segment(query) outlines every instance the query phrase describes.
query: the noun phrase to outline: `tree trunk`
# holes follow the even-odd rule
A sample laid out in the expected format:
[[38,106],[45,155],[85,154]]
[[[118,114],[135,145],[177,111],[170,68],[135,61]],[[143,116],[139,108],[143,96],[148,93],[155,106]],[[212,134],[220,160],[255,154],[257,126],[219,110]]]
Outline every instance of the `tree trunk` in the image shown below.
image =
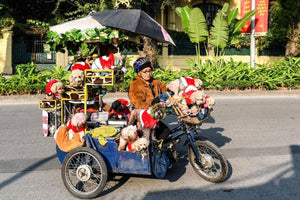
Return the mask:
[[299,55],[299,51],[300,31],[300,22],[298,22],[297,27],[297,28],[293,30],[293,32],[288,39],[288,41],[286,45],[286,48],[285,57],[294,57]]
[[148,37],[144,36],[143,37],[143,51],[139,53],[139,56],[142,57],[147,57],[150,61],[152,65],[153,68],[158,68],[159,66],[158,64],[156,54],[157,56],[157,42]]

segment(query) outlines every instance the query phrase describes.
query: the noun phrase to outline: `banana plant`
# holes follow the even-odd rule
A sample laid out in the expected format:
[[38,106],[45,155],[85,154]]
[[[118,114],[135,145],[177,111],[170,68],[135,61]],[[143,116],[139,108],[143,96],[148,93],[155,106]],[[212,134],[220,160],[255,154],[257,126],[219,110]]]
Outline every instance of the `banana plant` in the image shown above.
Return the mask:
[[228,10],[229,4],[225,3],[222,9],[217,12],[216,16],[213,21],[213,25],[210,29],[210,32],[211,36],[209,39],[209,44],[216,48],[217,48],[216,53],[216,55],[219,55],[219,48],[221,48],[224,53],[224,48],[226,47],[228,42],[229,34],[228,22],[226,18],[226,14]]
[[[228,13],[229,5],[228,3],[225,3],[222,9],[217,12],[216,16],[213,21],[213,26],[208,31],[206,20],[202,12],[199,8],[194,8],[191,10],[188,6],[182,7],[177,7],[175,11],[176,11],[177,15],[181,18],[183,30],[187,33],[192,43],[196,43],[197,63],[198,65],[200,62],[200,42],[207,40],[210,34],[209,43],[210,45],[217,49],[216,55],[219,55],[219,47],[224,53],[224,49],[230,44],[234,44],[237,43],[242,32],[241,29],[247,21],[251,20],[251,17],[257,13],[257,10],[252,10],[247,13],[241,20],[236,19],[238,12],[238,8],[234,9]],[[207,50],[206,51],[206,55],[208,55]]]
[[200,56],[200,43],[206,40],[208,36],[208,30],[206,20],[202,12],[199,8],[193,8],[192,10],[187,6],[183,7],[185,8],[177,7],[176,10],[175,10],[177,14],[181,19],[182,23],[182,26],[184,30],[188,35],[191,41],[191,42],[195,44],[197,59],[197,64],[201,63]]

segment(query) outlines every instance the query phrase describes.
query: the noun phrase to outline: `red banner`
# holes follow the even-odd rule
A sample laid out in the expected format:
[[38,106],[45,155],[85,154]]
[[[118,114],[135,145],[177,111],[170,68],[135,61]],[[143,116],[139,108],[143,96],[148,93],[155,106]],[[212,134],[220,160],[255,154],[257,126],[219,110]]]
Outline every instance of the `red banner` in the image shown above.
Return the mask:
[[[251,11],[251,0],[241,0],[241,20],[244,16],[244,15],[250,11]],[[251,21],[249,21],[244,25],[246,26],[242,27],[242,33],[250,33],[251,31]]]
[[[268,29],[268,8],[269,0],[255,0],[255,9],[258,11],[255,16],[255,33],[261,34],[263,33],[267,33]],[[252,0],[241,0],[241,18],[247,13],[250,11],[251,11],[251,4]],[[251,21],[250,21],[246,23],[246,24],[242,29],[242,33],[250,33],[251,29]]]

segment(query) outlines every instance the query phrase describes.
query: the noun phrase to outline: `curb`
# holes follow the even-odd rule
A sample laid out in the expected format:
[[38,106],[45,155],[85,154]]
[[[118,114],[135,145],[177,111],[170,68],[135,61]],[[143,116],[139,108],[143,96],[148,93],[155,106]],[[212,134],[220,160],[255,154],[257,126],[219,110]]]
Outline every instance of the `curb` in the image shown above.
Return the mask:
[[[275,90],[267,91],[257,90],[230,91],[214,91],[208,90],[203,92],[205,93],[205,94],[215,98],[220,97],[258,97],[265,96],[265,97],[270,96],[277,97],[275,96],[292,97],[300,97],[300,90]],[[38,102],[38,100],[46,98],[44,94],[40,94],[42,95],[18,95],[0,96],[0,103],[6,103],[17,102],[21,103],[28,102]],[[108,99],[112,98],[114,99],[123,98],[128,99],[128,94],[124,92],[125,93],[107,93],[104,97],[104,99]]]

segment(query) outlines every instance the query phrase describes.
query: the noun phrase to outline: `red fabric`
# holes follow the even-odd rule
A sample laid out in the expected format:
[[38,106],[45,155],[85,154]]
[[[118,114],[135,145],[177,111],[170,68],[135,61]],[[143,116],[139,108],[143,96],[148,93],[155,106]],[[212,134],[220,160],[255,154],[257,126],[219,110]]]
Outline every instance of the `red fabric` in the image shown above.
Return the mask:
[[108,57],[101,57],[99,58],[100,62],[101,65],[103,69],[106,68],[112,69],[111,68],[113,65],[114,67],[114,56],[113,54],[109,54],[108,59],[105,59]]
[[187,85],[191,85],[195,86],[195,79],[194,78],[186,77],[185,78]]
[[72,130],[76,133],[77,132],[85,131],[85,128],[84,127],[80,127],[72,125],[71,120],[70,120],[68,124],[68,130]]
[[119,101],[126,107],[130,106],[129,105],[129,102],[127,100],[123,99],[116,99]]
[[128,143],[127,146],[126,150],[128,151],[132,151],[132,143]]
[[141,116],[141,120],[143,127],[147,128],[151,128],[151,129],[155,127],[155,125],[158,125],[158,120],[154,118],[152,118],[150,114],[149,115],[150,110],[144,110],[143,112],[142,110]]
[[51,81],[50,79],[46,86],[46,92],[49,96],[54,95],[56,95],[52,93],[51,88],[53,84],[58,82],[59,81],[55,79],[51,79]]
[[73,71],[74,70],[78,69],[84,71],[86,69],[90,69],[90,65],[87,63],[83,62],[79,62],[77,63],[73,66],[71,70]]
[[198,90],[189,90],[188,92],[184,92],[183,95],[183,96],[185,99],[187,104],[189,105],[193,102],[191,102],[192,100],[190,98],[193,93],[197,91]]

